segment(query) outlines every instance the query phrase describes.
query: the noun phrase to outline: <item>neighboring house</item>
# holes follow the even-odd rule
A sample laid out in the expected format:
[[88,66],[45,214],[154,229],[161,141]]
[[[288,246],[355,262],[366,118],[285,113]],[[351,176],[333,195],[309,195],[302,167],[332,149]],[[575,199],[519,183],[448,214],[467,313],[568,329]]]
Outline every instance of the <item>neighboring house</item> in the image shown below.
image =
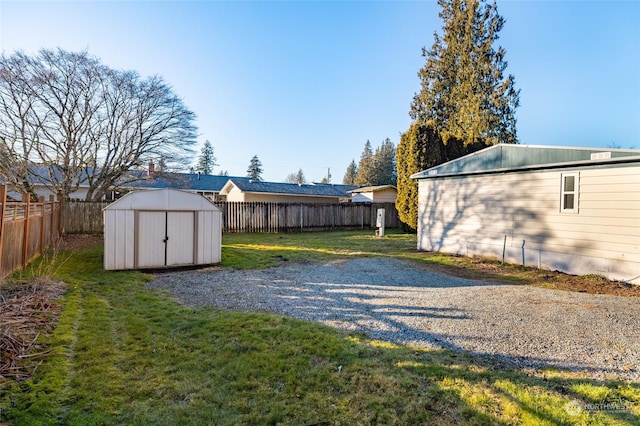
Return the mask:
[[229,180],[220,191],[220,195],[228,201],[239,202],[265,202],[288,203],[325,203],[329,204],[350,201],[351,195],[347,192],[358,187],[357,186],[349,185],[277,183],[252,180],[229,178]]
[[[51,191],[47,185],[48,182],[53,181],[59,181],[62,179],[62,175],[55,169],[53,170],[54,176],[49,176],[50,169],[42,165],[36,164],[31,164],[29,167],[29,174],[27,178],[32,185],[36,196],[48,198],[52,195],[57,195]],[[85,181],[87,175],[83,174],[78,190],[70,194],[70,198],[75,199],[85,199],[88,189],[88,185]],[[4,177],[0,176],[0,184],[8,184],[8,197],[17,200],[22,200],[22,192],[14,187],[5,180]]]
[[229,179],[233,178],[237,181],[247,181],[251,179],[247,177],[234,177],[215,175],[206,175],[198,173],[153,173],[148,177],[135,180],[127,184],[122,184],[122,189],[126,192],[138,189],[162,189],[166,188],[179,189],[184,191],[193,192],[204,196],[211,201],[224,201],[224,197],[220,197],[220,192]]
[[392,185],[382,185],[380,186],[372,186],[359,188],[349,191],[352,196],[352,201],[356,203],[395,203],[397,195],[397,188]]
[[[200,194],[212,201],[250,201],[292,203],[334,203],[351,201],[351,194],[347,192],[359,187],[352,185],[340,185],[316,183],[299,185],[295,184],[256,181],[248,177],[236,177],[213,175],[206,175],[198,173],[177,173],[157,171],[151,162],[148,170],[135,170],[127,172],[121,179],[119,184],[104,198],[108,200],[114,200],[129,192],[140,189],[177,189]],[[44,183],[45,179],[41,175],[49,172],[44,167],[34,166],[37,173],[32,176],[36,193],[40,196],[48,196],[53,194]],[[89,187],[87,179],[83,177],[78,189],[70,195],[71,199],[85,200]],[[20,193],[10,190],[8,195],[20,198]]]
[[412,175],[419,182],[418,215],[418,249],[489,257],[575,274],[600,274],[611,278],[640,284],[640,150],[605,149],[514,145],[500,144]]
[[[177,189],[200,194],[212,201],[219,201],[218,195],[223,186],[231,177],[215,175],[206,175],[198,173],[177,173],[156,171],[152,162],[147,170],[132,170],[123,175],[117,187],[104,197],[108,200],[114,200],[131,191],[139,189]],[[54,195],[45,182],[50,180],[48,168],[34,164],[31,169],[31,174],[30,178],[33,183],[36,195],[48,197]],[[89,185],[86,175],[83,175],[77,190],[70,194],[71,199],[85,200],[89,189]],[[21,198],[20,192],[10,187],[8,196],[17,199]],[[249,177],[233,177],[237,181],[249,180]],[[61,176],[53,176],[59,180]],[[0,178],[0,184],[4,180]]]

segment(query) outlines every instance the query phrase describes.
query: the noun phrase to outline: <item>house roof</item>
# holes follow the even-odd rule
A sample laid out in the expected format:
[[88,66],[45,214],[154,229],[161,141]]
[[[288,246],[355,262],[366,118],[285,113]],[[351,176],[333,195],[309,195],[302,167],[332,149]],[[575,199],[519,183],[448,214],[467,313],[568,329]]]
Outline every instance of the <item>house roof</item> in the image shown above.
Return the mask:
[[193,173],[157,173],[152,177],[146,179],[147,171],[137,171],[140,175],[138,178],[127,183],[123,183],[122,186],[128,188],[170,188],[197,191],[220,192],[229,179],[233,179],[238,181],[251,180],[247,177],[234,177],[215,175],[208,175]]
[[306,184],[266,182],[247,179],[241,180],[231,177],[221,192],[224,194],[230,190],[232,184],[243,192],[305,196],[324,197],[350,197],[349,191],[358,187],[351,185],[317,184],[319,183]]
[[390,189],[397,190],[396,186],[392,185],[381,185],[377,186],[370,186],[358,188],[348,191],[350,194],[357,193],[376,192],[385,190]]
[[[168,188],[199,191],[219,192],[228,180],[232,178],[238,181],[251,179],[247,177],[234,177],[193,173],[155,172],[152,176],[148,176],[148,170],[131,170],[124,173],[117,184],[119,188],[134,189],[159,189]],[[50,168],[44,165],[32,163],[29,167],[29,173],[28,178],[32,183],[45,185],[52,181],[62,181],[62,174],[60,168],[56,166]],[[89,187],[88,177],[94,174],[94,168],[88,168],[81,171],[79,178],[79,187]],[[7,181],[0,175],[0,183]],[[77,177],[74,184],[78,181]]]
[[640,162],[640,150],[632,149],[588,148],[543,146],[508,144],[498,144],[420,172],[411,176],[412,179],[425,179],[446,176],[491,173],[521,170],[530,170],[578,166],[587,165],[592,166],[606,164],[630,162]]

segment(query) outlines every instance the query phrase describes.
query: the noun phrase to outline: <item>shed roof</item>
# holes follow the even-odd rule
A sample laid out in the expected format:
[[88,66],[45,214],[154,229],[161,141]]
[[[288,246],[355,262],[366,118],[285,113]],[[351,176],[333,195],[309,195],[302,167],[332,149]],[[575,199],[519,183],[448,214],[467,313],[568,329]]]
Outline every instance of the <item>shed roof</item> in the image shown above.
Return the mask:
[[529,170],[586,165],[591,166],[606,164],[628,162],[640,162],[640,150],[632,149],[588,148],[543,146],[508,144],[498,144],[420,172],[410,176],[414,179],[425,179],[446,176],[500,172],[520,170]]
[[181,190],[165,188],[166,189],[154,189],[133,191],[125,195],[107,206],[102,210],[137,210],[160,211],[221,211],[217,206],[201,195]]
[[230,178],[228,182],[223,189],[222,193],[231,189],[229,185],[234,185],[243,192],[277,194],[303,196],[326,197],[350,197],[349,191],[358,187],[351,185],[317,184],[303,184],[287,183],[265,182],[261,181]]
[[389,189],[397,190],[396,186],[392,185],[380,185],[378,186],[371,186],[363,187],[355,189],[348,191],[350,193],[360,193],[373,192],[377,192]]

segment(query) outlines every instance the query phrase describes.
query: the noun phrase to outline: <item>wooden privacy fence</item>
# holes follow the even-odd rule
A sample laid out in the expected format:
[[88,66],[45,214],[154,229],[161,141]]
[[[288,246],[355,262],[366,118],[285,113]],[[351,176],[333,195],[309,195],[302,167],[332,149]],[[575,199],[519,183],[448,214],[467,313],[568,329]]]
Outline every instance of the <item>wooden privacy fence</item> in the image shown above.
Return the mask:
[[369,204],[361,203],[315,204],[248,202],[226,202],[217,204],[223,211],[223,232],[294,232],[345,229],[367,229],[374,228],[376,224],[377,209],[385,208],[385,227],[400,227],[397,211],[393,203],[377,203]]
[[104,220],[102,210],[112,202],[98,202],[71,200],[65,204],[63,218],[64,232],[74,234],[89,234],[102,233]]
[[[401,226],[394,203],[351,203],[329,204],[297,203],[235,202],[218,202],[215,204],[223,210],[223,232],[293,232],[346,229],[368,229],[375,228],[376,223],[377,209],[381,208],[385,209],[385,227],[391,228]],[[89,202],[71,201],[65,204],[64,227],[66,233],[103,233],[103,221],[102,210],[109,202]]]
[[28,195],[22,195],[22,202],[7,202],[7,186],[0,184],[0,280],[17,269],[25,266],[29,261],[42,252],[59,238],[61,231],[60,208],[58,203],[53,201],[53,196],[47,203],[42,196],[38,202],[31,202]]

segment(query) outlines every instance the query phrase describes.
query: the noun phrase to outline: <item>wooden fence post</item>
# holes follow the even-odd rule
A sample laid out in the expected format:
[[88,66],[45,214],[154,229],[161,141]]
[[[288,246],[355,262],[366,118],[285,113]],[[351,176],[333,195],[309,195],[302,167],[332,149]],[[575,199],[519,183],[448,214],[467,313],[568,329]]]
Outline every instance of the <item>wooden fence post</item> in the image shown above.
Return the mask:
[[43,253],[45,248],[45,238],[46,218],[46,214],[45,197],[41,196],[38,200],[41,208],[41,215],[40,238],[40,247],[39,249],[40,253]]
[[5,221],[6,207],[7,189],[7,185],[0,185],[0,278],[2,278],[2,270],[3,248],[5,236]]
[[50,195],[49,198],[49,203],[51,207],[50,216],[50,230],[49,242],[50,244],[54,244],[57,242],[55,236],[55,199],[54,195]]
[[28,260],[29,232],[30,218],[30,194],[22,194],[22,202],[25,203],[25,216],[23,237],[22,248],[22,260],[21,265],[23,269],[26,265]]

